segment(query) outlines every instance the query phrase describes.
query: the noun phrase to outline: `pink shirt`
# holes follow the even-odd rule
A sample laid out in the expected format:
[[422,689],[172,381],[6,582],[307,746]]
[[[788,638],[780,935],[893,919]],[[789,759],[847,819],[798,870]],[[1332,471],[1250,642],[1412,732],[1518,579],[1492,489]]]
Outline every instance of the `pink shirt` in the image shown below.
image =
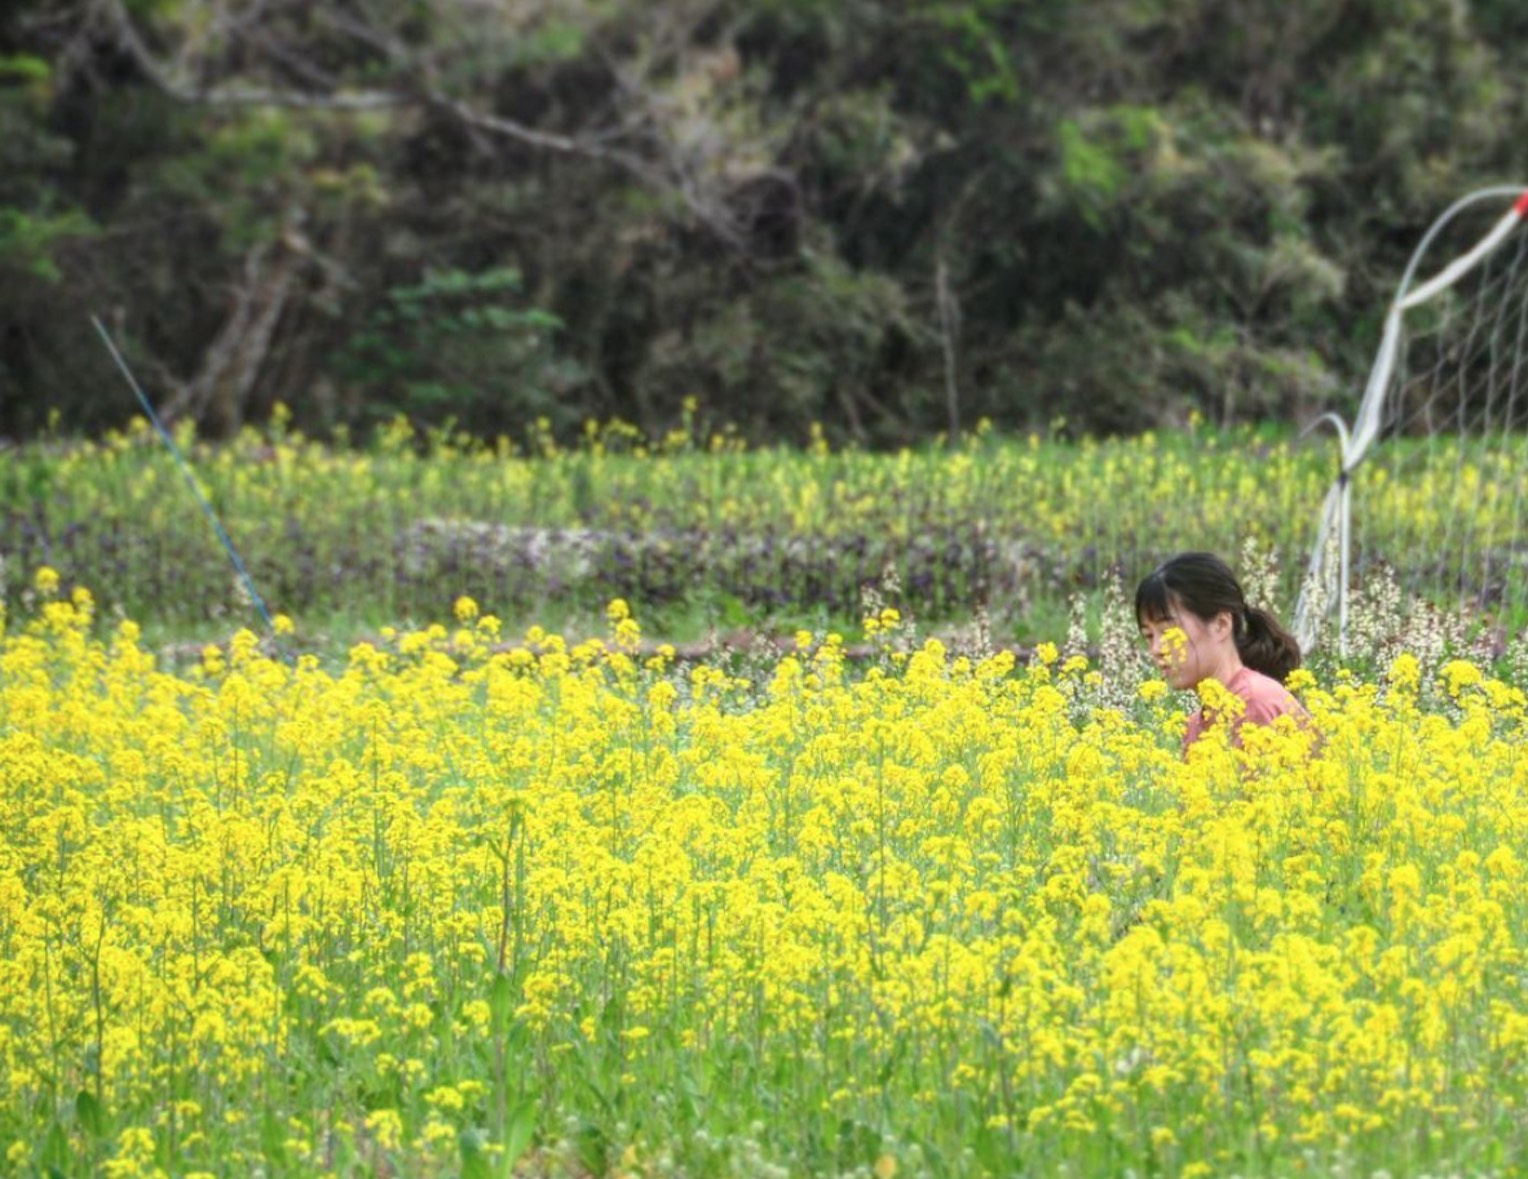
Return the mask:
[[[1232,676],[1226,687],[1245,702],[1245,710],[1242,717],[1233,722],[1231,741],[1234,746],[1240,746],[1239,728],[1245,723],[1264,725],[1272,723],[1277,717],[1290,714],[1304,716],[1305,710],[1286,688],[1275,679],[1244,666]],[[1213,713],[1206,716],[1206,710],[1202,708],[1189,719],[1183,742],[1184,752],[1218,719]]]

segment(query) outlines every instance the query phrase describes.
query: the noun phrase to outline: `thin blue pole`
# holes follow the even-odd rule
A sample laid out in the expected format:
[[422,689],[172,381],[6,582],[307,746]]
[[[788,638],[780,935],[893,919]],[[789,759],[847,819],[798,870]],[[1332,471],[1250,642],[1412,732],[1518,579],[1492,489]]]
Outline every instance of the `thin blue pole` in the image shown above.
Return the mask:
[[92,315],[90,319],[161,439],[171,453],[228,555],[248,594],[270,633],[274,636],[276,632],[274,621],[263,599],[256,589],[244,564],[211,504],[203,493],[181,451],[136,380],[98,316]]

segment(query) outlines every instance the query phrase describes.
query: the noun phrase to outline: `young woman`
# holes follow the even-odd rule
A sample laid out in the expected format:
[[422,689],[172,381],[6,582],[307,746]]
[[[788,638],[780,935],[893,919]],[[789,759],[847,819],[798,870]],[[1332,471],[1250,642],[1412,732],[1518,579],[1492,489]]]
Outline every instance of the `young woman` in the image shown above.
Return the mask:
[[[1305,716],[1305,710],[1283,686],[1283,681],[1300,663],[1300,648],[1293,636],[1267,611],[1249,606],[1232,570],[1214,554],[1189,551],[1166,561],[1138,585],[1134,611],[1152,658],[1171,688],[1191,691],[1210,678],[1216,680],[1245,703],[1243,715],[1232,720],[1232,744],[1240,744],[1239,731],[1243,723],[1268,724],[1281,715]],[[1219,718],[1202,708],[1191,717],[1184,738],[1184,752]]]

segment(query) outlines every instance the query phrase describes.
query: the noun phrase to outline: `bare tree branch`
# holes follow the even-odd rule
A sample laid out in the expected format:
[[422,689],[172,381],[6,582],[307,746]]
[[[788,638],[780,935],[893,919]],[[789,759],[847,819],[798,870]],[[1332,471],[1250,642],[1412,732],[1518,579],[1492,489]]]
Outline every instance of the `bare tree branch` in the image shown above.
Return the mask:
[[[339,78],[265,33],[255,23],[268,6],[265,0],[219,27],[220,34],[256,47],[271,64],[308,84],[312,89],[201,83],[190,80],[190,61],[169,65],[149,47],[122,0],[91,0],[93,11],[153,85],[181,102],[218,107],[270,107],[306,110],[359,111],[414,107],[445,112],[465,128],[537,150],[610,163],[656,191],[670,194],[716,238],[744,257],[750,256],[747,226],[731,205],[739,184],[771,175],[794,188],[795,177],[778,168],[753,166],[744,177],[726,164],[730,143],[720,125],[694,105],[709,92],[705,85],[675,105],[652,80],[655,71],[676,68],[703,23],[713,17],[722,0],[702,0],[687,11],[668,12],[648,42],[646,52],[625,65],[605,59],[620,100],[613,122],[576,136],[546,131],[478,106],[440,86],[434,61],[405,45],[378,23],[337,4],[321,4],[307,13],[333,31],[389,62],[398,80],[392,87],[345,90]],[[736,71],[736,55],[729,50],[712,56],[730,65],[730,73],[704,61],[679,75],[679,87],[710,72],[730,82]]]
[[289,302],[291,291],[308,253],[306,242],[296,226],[301,214],[293,214],[288,230],[275,242],[258,243],[246,254],[243,281],[236,290],[233,309],[204,355],[194,377],[178,384],[163,412],[168,419],[189,412],[201,419],[210,411],[228,427],[241,420],[246,403],[268,355],[275,328]]
[[102,7],[118,43],[153,84],[166,94],[188,103],[218,106],[259,106],[304,109],[369,110],[403,105],[412,100],[408,96],[390,91],[363,91],[320,94],[246,87],[214,87],[196,86],[180,80],[158,59],[145,43],[121,0],[103,0]]
[[959,439],[961,430],[958,353],[958,345],[961,319],[959,303],[951,284],[946,260],[942,252],[936,257],[935,274],[935,286],[941,345],[944,361],[949,440],[952,445]]

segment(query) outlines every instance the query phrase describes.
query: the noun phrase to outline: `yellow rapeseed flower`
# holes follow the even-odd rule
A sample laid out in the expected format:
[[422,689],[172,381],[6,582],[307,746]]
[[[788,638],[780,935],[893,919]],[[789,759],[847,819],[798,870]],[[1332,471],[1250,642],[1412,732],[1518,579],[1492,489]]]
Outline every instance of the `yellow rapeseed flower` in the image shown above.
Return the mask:
[[[0,639],[0,1124],[9,1169],[26,1172],[95,1149],[103,1172],[348,1168],[445,1175],[524,1143],[547,1167],[596,1170],[634,1142],[653,1172],[834,1170],[839,1157],[815,1154],[823,1125],[852,1124],[860,1165],[931,1166],[900,1126],[953,1160],[980,1134],[1018,1157],[1117,1168],[1226,1171],[1255,1137],[1276,1169],[1289,1154],[1378,1171],[1395,1143],[1439,1131],[1438,1157],[1459,1158],[1525,1101],[1527,921],[1523,920],[1528,726],[1520,690],[1471,665],[1406,668],[1302,686],[1318,749],[1296,728],[1269,727],[1243,749],[1212,741],[1183,763],[1163,685],[1016,668],[1013,655],[959,656],[936,640],[857,669],[835,635],[747,666],[633,659],[637,621],[622,610],[611,642],[576,643],[534,627],[514,650],[497,652],[479,627],[430,626],[357,647],[337,666],[274,659],[250,634],[208,647],[195,672],[166,671],[127,623],[103,637],[73,600],[39,603]],[[751,1070],[749,1087],[717,1085],[719,1061]],[[673,1103],[684,1091],[705,1095],[677,1134]],[[769,1127],[744,1131],[768,1098]]]

